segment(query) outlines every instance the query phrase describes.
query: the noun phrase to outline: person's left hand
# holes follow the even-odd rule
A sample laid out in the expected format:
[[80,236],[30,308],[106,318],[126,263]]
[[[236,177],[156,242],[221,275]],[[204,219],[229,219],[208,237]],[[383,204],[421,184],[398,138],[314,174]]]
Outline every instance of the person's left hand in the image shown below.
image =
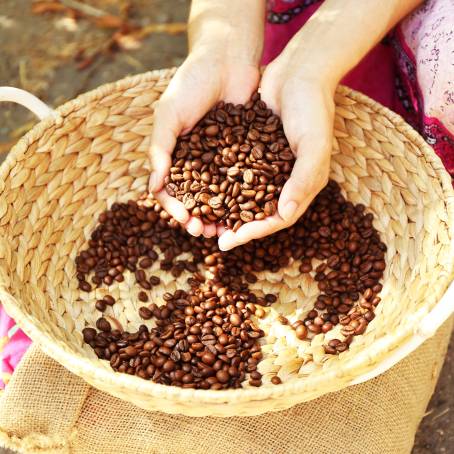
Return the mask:
[[261,81],[261,97],[274,112],[281,116],[285,134],[296,157],[296,161],[290,177],[284,186],[278,202],[278,210],[275,215],[259,221],[253,221],[242,226],[235,232],[218,226],[219,244],[220,250],[228,250],[254,239],[264,237],[294,224],[304,212],[321,189],[327,184],[328,180],[333,131],[334,109],[333,97],[335,84],[321,76],[311,78],[299,75],[300,69],[292,69],[291,63],[282,55],[266,68]]

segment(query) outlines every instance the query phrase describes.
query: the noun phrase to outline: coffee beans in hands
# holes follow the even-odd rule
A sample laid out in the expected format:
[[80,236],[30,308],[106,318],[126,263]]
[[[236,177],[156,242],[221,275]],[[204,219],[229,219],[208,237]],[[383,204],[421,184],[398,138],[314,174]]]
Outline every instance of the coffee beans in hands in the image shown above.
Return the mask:
[[236,105],[220,102],[199,121],[192,131],[179,138],[174,149],[170,174],[165,181],[165,187],[168,194],[182,202],[191,215],[202,219],[205,224],[217,223],[235,231],[243,224],[276,214],[278,198],[284,184],[289,177],[295,160],[284,133],[280,118],[272,112],[260,98],[259,94],[255,93],[249,102],[243,105]]

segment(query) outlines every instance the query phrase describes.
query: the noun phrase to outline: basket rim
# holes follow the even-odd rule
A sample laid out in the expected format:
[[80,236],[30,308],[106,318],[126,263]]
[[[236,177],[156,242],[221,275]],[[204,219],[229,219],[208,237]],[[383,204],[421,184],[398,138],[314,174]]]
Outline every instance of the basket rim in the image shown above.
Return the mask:
[[[294,382],[284,383],[278,386],[268,384],[258,388],[219,390],[198,390],[162,385],[133,376],[118,373],[101,367],[92,359],[87,358],[67,347],[64,343],[54,342],[48,334],[36,326],[34,316],[23,312],[16,300],[6,289],[5,282],[1,281],[0,286],[0,299],[16,322],[43,351],[77,375],[89,381],[85,376],[113,387],[125,393],[140,392],[150,396],[188,403],[192,402],[214,404],[245,402],[279,397],[299,392],[304,387],[305,391],[318,388],[325,385],[328,392],[337,391],[349,385],[357,376],[354,372],[355,367],[367,353],[363,351],[357,353],[356,357],[347,359],[342,365],[343,375],[342,379],[333,370],[318,376],[316,382],[310,378],[300,378]],[[339,86],[336,92],[368,107],[373,111],[389,120],[401,134],[418,147],[421,155],[432,168],[441,185],[448,218],[447,222],[450,235],[451,259],[447,267],[451,273],[440,275],[437,284],[445,291],[452,280],[454,268],[454,192],[450,178],[440,159],[420,135],[397,114],[365,95],[345,86]],[[141,83],[145,83],[157,76],[171,77],[177,68],[167,68],[127,77],[118,81],[103,85],[63,104],[55,110],[56,115],[41,121],[19,140],[11,150],[0,169],[0,188],[9,172],[16,164],[20,156],[34,141],[39,140],[48,129],[62,123],[65,116],[89,103],[104,97],[116,91],[129,89]],[[382,356],[392,351],[415,334],[415,328],[408,325],[398,333],[385,334],[376,353]],[[373,365],[361,372],[366,373]],[[332,380],[337,383],[329,385]]]

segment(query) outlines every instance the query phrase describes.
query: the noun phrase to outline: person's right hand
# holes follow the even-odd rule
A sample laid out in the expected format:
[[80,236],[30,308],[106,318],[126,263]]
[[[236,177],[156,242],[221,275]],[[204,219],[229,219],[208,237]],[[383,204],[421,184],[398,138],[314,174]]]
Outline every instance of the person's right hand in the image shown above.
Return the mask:
[[246,103],[257,88],[259,81],[259,71],[257,67],[240,60],[235,61],[230,58],[222,58],[221,53],[216,56],[211,52],[192,52],[176,73],[158,102],[155,111],[150,155],[152,172],[150,178],[149,189],[163,208],[179,222],[185,225],[188,232],[196,236],[203,234],[208,237],[216,235],[216,225],[204,225],[200,219],[190,216],[183,203],[168,195],[164,187],[164,178],[169,174],[172,158],[172,154],[178,136],[192,129],[199,120],[219,101],[231,102],[235,104]]

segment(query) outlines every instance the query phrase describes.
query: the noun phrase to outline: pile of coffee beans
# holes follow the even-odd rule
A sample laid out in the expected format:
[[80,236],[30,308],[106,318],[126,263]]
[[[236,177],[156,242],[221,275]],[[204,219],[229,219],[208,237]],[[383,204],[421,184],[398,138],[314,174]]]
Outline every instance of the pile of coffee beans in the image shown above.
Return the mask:
[[179,138],[173,153],[173,161],[169,176],[165,179],[167,193],[183,202],[185,207],[193,216],[201,218],[205,223],[214,223],[223,225],[235,231],[244,223],[263,219],[276,213],[277,201],[284,184],[289,177],[294,163],[294,157],[285,136],[280,118],[272,112],[260,98],[259,94],[255,93],[249,102],[243,105],[236,105],[220,102],[199,121],[192,131]]
[[99,358],[109,360],[112,368],[117,371],[140,376],[162,384],[201,389],[211,389],[238,388],[249,373],[249,383],[253,386],[261,386],[261,375],[256,369],[262,355],[258,339],[264,335],[263,331],[254,324],[250,317],[255,311],[255,305],[247,303],[250,295],[248,291],[232,292],[218,280],[205,280],[200,274],[191,280],[191,288],[189,292],[178,290],[173,294],[164,294],[164,304],[158,307],[155,303],[140,309],[140,315],[146,320],[155,317],[157,326],[150,330],[143,324],[135,334],[112,329],[110,324],[104,317],[97,321],[98,334],[94,328],[85,328],[83,332],[84,340],[92,346]]
[[[156,322],[156,328],[140,327],[138,332],[130,333],[113,328],[106,318],[100,317],[95,328],[84,328],[84,340],[94,348],[98,357],[109,360],[114,369],[165,384],[206,389],[237,387],[246,379],[253,386],[261,385],[261,376],[255,369],[262,355],[258,341],[265,334],[253,321],[266,315],[262,306],[269,306],[278,300],[274,294],[260,295],[250,291],[250,285],[258,281],[256,273],[267,270],[275,273],[295,260],[300,261],[300,273],[312,273],[320,291],[313,309],[304,318],[291,325],[298,340],[310,339],[315,335],[329,332],[338,324],[342,325],[343,339],[333,339],[324,347],[327,354],[337,354],[345,351],[355,335],[363,334],[374,315],[374,309],[380,301],[381,281],[385,267],[385,246],[372,224],[373,216],[365,213],[365,206],[346,201],[337,183],[330,181],[294,226],[226,252],[219,251],[216,239],[197,238],[190,235],[153,200],[115,204],[101,215],[86,249],[75,259],[80,290],[90,291],[93,287],[124,281],[124,271],[133,272],[139,288],[137,298],[144,303],[149,303],[148,290],[161,282],[158,276],[147,277],[146,270],[159,260],[160,269],[177,277],[187,270],[189,291],[181,289],[172,294],[165,294],[164,301],[154,301],[140,308],[139,313],[144,320],[153,318]],[[95,303],[100,312],[116,301],[108,295]],[[191,259],[181,260],[180,255],[191,252]],[[290,324],[286,317],[279,317],[281,323]],[[279,378],[274,376],[273,383],[279,385]]]

